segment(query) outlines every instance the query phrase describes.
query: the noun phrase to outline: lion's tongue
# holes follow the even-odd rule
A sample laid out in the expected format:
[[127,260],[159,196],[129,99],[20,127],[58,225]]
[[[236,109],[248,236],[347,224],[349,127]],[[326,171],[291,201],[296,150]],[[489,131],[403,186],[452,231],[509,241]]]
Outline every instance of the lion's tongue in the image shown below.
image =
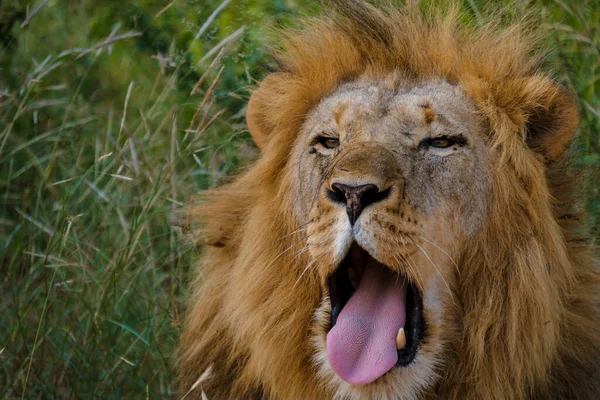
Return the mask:
[[330,364],[336,373],[346,382],[357,385],[372,383],[392,368],[397,361],[396,337],[399,329],[405,325],[406,315],[406,285],[403,279],[370,257],[363,272],[362,278],[356,291],[351,297],[340,313],[334,326],[327,335],[327,353]]

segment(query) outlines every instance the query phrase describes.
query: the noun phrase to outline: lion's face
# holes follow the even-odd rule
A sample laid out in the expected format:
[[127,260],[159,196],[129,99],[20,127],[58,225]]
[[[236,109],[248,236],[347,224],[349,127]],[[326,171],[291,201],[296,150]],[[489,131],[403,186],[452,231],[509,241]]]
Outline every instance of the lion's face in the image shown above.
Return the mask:
[[392,77],[386,82],[359,81],[343,85],[311,111],[295,144],[291,164],[296,170],[296,216],[300,225],[306,227],[307,246],[313,262],[307,268],[317,268],[324,295],[312,329],[317,362],[323,375],[343,392],[392,393],[415,393],[435,379],[434,367],[452,327],[452,293],[459,255],[464,242],[480,229],[486,217],[489,186],[484,129],[475,108],[458,88],[441,81],[419,84],[398,83]]

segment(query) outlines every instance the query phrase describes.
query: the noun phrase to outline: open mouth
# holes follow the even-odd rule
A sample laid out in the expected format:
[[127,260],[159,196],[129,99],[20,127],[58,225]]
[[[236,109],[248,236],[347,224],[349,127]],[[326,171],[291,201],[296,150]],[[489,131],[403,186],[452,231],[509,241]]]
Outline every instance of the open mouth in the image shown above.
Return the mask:
[[327,353],[330,364],[336,373],[344,380],[352,384],[361,385],[371,383],[396,366],[407,366],[413,361],[424,333],[423,306],[422,298],[417,289],[408,279],[380,263],[354,242],[350,250],[338,268],[329,278],[329,289],[331,304],[331,325],[327,338]]

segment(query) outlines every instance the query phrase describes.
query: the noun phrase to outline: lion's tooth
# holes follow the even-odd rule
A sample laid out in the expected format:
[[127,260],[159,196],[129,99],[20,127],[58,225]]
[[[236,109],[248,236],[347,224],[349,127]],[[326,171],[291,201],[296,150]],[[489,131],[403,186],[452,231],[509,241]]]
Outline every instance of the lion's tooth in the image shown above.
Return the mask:
[[396,346],[398,350],[402,349],[405,345],[406,343],[406,339],[405,335],[404,328],[400,328],[397,334],[396,339]]

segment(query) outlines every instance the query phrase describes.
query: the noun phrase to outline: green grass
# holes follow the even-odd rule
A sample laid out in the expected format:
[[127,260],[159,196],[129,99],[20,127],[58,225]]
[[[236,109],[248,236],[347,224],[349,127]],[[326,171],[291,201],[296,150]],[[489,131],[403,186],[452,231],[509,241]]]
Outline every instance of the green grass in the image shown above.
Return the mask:
[[[124,8],[121,2],[51,0],[23,29],[18,26],[36,6],[17,1],[1,3],[0,18],[8,19],[23,10],[0,54],[0,398],[174,398],[172,354],[181,328],[188,273],[201,246],[192,245],[189,235],[190,224],[184,210],[195,194],[220,183],[257,154],[243,125],[247,87],[264,74],[269,62],[260,51],[264,38],[263,19],[283,23],[299,4],[293,1],[261,2],[242,1],[228,5],[196,40],[195,36],[221,1],[136,1]],[[598,1],[554,1],[521,1],[512,11],[536,10],[551,27],[549,64],[557,69],[556,77],[578,95],[583,119],[576,143],[577,163],[593,168],[600,166],[600,5]],[[586,201],[597,228],[600,206],[597,195]],[[465,0],[465,10],[477,18],[483,1]],[[234,35],[231,46],[218,47]]]

